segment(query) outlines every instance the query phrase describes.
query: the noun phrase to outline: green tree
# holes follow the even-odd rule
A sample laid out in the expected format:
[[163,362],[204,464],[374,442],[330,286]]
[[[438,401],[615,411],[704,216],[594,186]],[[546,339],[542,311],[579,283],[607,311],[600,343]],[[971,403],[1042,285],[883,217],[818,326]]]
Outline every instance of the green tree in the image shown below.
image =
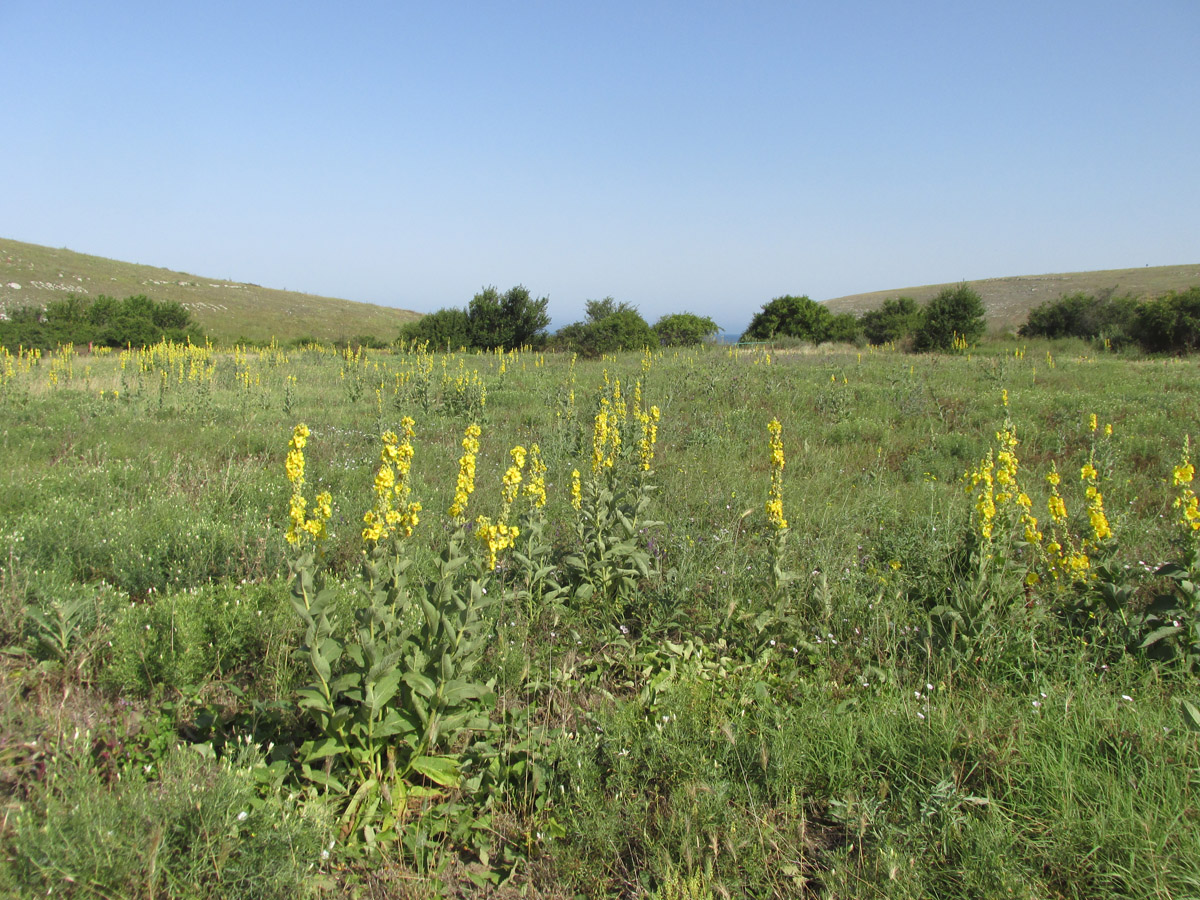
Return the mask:
[[914,335],[914,349],[921,352],[952,349],[956,337],[972,342],[982,337],[986,327],[984,315],[985,309],[980,295],[964,283],[956,287],[943,289],[923,309],[920,323]]
[[527,287],[517,285],[501,295],[493,285],[484,289],[473,297],[466,313],[470,322],[471,342],[477,348],[488,350],[499,348],[512,349],[528,345],[538,347],[543,346],[550,321],[547,311],[548,298],[533,299]]
[[830,339],[834,316],[827,308],[805,296],[786,295],[771,300],[754,316],[747,330],[742,336],[742,340],[770,340],[777,337],[793,337],[819,344]]
[[624,302],[618,303],[610,296],[600,300],[590,300],[585,303],[586,320],[565,326],[555,335],[554,345],[561,349],[574,351],[585,357],[595,357],[608,353],[636,350],[659,345],[659,338],[634,306]]
[[693,346],[698,345],[710,339],[718,333],[720,327],[709,317],[703,317],[685,312],[662,316],[652,327],[662,346]]

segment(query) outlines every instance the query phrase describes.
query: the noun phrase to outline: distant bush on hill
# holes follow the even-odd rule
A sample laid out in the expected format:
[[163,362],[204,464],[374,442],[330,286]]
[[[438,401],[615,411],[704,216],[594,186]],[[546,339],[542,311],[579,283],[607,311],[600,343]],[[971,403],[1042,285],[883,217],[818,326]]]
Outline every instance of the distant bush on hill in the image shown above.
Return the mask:
[[64,344],[90,344],[112,347],[144,347],[165,339],[178,342],[202,342],[204,337],[186,309],[181,304],[169,301],[159,302],[144,295],[131,296],[121,300],[102,295],[93,301],[71,295],[63,299],[51,302],[44,307],[27,306],[8,311],[6,320],[0,320],[0,344],[12,349],[18,347],[50,349]]
[[1136,310],[1132,327],[1134,337],[1146,352],[1190,353],[1200,349],[1200,286],[1195,286],[1181,293],[1172,292],[1139,305]]
[[1129,296],[1116,297],[1075,293],[1045,303],[1030,312],[1028,320],[1019,330],[1020,336],[1055,338],[1076,337],[1092,341],[1104,341],[1115,349],[1134,341],[1146,353],[1188,353],[1200,348],[1200,285],[1179,293],[1173,291],[1141,303]]
[[1030,311],[1027,322],[1018,330],[1020,336],[1054,338],[1075,337],[1089,340],[1108,339],[1113,346],[1122,346],[1131,340],[1137,305],[1136,299],[1128,296],[1090,295],[1083,292],[1076,292],[1042,304]]

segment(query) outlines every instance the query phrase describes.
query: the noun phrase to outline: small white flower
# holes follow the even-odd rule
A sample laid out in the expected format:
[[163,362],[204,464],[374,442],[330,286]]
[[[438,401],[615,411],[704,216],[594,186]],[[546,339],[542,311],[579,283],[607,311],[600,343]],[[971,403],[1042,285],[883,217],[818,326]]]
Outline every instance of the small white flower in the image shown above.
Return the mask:
[[245,820],[248,816],[248,812],[244,810],[238,813],[237,820],[240,822]]
[[1123,695],[1122,694],[1121,699],[1128,702],[1133,702],[1133,698],[1129,695]]

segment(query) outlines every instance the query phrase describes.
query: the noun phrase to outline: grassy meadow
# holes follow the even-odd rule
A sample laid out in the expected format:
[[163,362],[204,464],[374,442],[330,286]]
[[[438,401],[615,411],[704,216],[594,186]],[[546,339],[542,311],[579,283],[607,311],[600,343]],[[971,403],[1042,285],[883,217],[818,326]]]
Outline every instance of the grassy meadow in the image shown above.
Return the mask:
[[773,897],[1200,897],[1200,610],[1185,447],[1200,436],[1200,369],[1194,361],[1099,354],[1085,344],[1004,341],[947,356],[872,349],[656,351],[591,361],[527,352],[488,355],[166,347],[139,352],[0,358],[0,894],[81,897]]

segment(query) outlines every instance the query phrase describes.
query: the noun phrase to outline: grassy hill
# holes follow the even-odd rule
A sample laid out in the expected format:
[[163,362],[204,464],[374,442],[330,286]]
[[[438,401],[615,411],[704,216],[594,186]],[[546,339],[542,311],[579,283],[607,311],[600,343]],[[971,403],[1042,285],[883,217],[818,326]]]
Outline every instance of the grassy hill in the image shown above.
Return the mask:
[[0,238],[0,309],[19,306],[42,305],[70,294],[93,299],[101,294],[119,298],[142,294],[159,301],[175,301],[184,305],[212,340],[225,344],[241,339],[285,341],[307,335],[324,342],[370,335],[386,341],[395,338],[401,325],[421,315],[412,311],[204,277]]
[[[1109,291],[1114,295],[1131,295],[1141,298],[1161,295],[1171,290],[1181,291],[1200,283],[1200,264],[1181,265],[995,278],[965,282],[978,292],[984,301],[989,328],[996,331],[1014,330],[1025,322],[1031,309],[1067,294],[1081,292],[1092,294]],[[887,299],[906,295],[923,304],[944,288],[957,286],[958,282],[872,292],[839,297],[826,301],[825,305],[834,313],[852,312],[858,315],[877,308]]]

